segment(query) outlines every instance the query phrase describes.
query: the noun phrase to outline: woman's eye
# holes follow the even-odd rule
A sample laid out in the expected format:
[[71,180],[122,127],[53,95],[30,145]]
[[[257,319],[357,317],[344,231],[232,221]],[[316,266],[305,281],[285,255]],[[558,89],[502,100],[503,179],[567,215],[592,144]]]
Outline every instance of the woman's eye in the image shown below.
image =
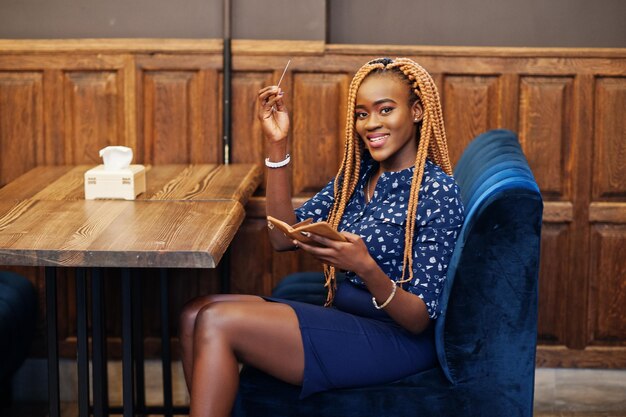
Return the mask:
[[385,107],[383,108],[382,108],[380,112],[382,113],[380,114],[386,114],[390,113],[393,109],[393,107]]
[[362,119],[366,117],[367,117],[367,113],[363,112],[357,112],[356,111],[355,116],[357,119]]

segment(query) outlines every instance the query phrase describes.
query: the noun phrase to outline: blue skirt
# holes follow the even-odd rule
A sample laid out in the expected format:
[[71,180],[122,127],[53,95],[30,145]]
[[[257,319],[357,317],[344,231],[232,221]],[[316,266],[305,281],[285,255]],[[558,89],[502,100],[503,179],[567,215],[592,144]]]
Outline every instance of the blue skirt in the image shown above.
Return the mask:
[[298,318],[303,342],[305,359],[303,383],[300,398],[304,398],[314,393],[336,388],[347,388],[367,386],[391,382],[427,369],[433,368],[437,363],[432,326],[421,334],[415,335],[403,329],[382,310],[378,310],[373,307],[369,291],[346,280],[339,285],[334,301],[334,307],[330,308],[284,299],[265,297],[268,301],[284,303],[292,307]]

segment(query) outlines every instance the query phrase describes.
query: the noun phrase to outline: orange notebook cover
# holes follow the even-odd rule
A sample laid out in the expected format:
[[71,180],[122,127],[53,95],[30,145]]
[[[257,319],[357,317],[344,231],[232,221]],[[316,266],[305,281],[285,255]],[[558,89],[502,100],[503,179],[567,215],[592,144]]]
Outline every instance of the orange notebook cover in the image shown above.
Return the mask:
[[305,236],[300,232],[309,232],[315,234],[334,240],[343,241],[348,241],[345,237],[333,228],[325,221],[313,223],[312,219],[307,219],[292,226],[271,216],[267,216],[268,226],[271,229],[275,227],[282,231],[286,236],[305,243],[309,243],[314,242],[309,238]]

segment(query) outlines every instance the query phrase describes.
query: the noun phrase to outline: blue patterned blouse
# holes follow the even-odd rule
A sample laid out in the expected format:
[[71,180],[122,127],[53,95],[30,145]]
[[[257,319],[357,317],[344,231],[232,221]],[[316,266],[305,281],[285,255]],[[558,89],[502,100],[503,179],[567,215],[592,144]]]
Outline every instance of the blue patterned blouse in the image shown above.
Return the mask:
[[[414,256],[413,263],[414,279],[403,287],[425,301],[430,318],[436,318],[439,313],[439,297],[445,281],[448,264],[464,219],[464,209],[461,201],[459,188],[454,179],[431,161],[427,160],[420,190],[413,246]],[[365,204],[365,188],[368,178],[379,165],[367,156],[362,162],[361,175],[356,189],[345,210],[339,229],[359,235],[363,238],[372,256],[384,272],[393,280],[399,280],[402,275],[406,213],[414,167],[395,172],[383,172],[378,181],[370,204]],[[315,222],[327,219],[334,197],[334,179],[318,193],[295,211],[298,221],[313,217]],[[364,285],[363,281],[352,272],[347,272],[347,277],[355,284]]]

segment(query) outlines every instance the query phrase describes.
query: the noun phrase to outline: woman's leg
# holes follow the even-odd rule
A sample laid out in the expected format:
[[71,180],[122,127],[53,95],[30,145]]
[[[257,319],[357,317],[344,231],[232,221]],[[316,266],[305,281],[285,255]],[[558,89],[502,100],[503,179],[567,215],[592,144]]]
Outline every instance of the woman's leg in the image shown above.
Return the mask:
[[186,303],[179,317],[179,335],[181,350],[181,358],[186,384],[189,392],[191,392],[191,387],[193,363],[193,337],[196,318],[200,310],[211,303],[223,301],[251,301],[264,302],[263,299],[257,296],[229,294],[211,295],[198,297]]
[[294,384],[302,384],[304,365],[304,354],[297,316],[291,307],[282,303],[266,302],[259,303],[234,301],[211,303],[201,309],[197,316],[194,334],[193,353],[193,366],[190,417],[209,416],[228,416],[231,411],[237,391],[239,380],[238,361],[251,365],[284,381]]

